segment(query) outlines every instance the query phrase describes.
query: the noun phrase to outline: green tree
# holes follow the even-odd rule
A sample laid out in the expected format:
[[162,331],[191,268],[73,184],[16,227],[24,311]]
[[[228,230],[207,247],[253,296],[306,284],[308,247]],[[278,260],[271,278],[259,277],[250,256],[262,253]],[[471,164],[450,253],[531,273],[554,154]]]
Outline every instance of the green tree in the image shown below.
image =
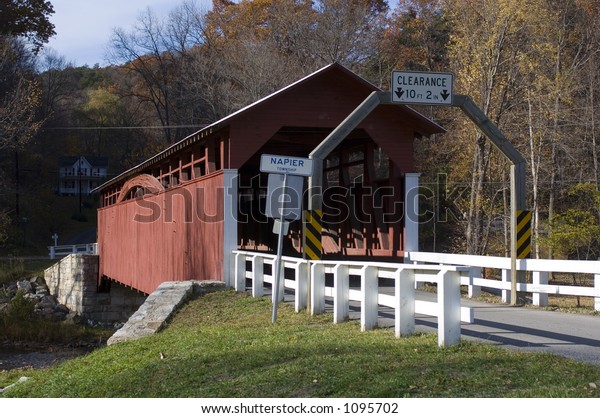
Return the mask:
[[600,208],[600,194],[595,183],[580,183],[569,188],[567,195],[570,207],[558,213],[549,221],[550,233],[541,239],[545,246],[552,249],[555,254],[562,258],[573,259],[597,259],[600,254],[599,240],[600,234],[600,224],[598,218],[598,212]]

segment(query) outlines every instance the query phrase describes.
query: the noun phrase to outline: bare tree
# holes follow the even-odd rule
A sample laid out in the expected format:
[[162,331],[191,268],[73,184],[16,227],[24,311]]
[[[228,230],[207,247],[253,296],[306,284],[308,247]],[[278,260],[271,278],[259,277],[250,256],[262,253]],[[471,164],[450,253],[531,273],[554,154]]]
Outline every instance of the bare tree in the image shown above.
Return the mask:
[[114,29],[112,37],[109,57],[109,61],[116,65],[121,65],[130,72],[133,83],[129,86],[130,91],[124,91],[123,94],[135,96],[142,105],[148,105],[154,109],[156,117],[164,128],[163,130],[165,141],[170,144],[176,137],[176,133],[172,131],[171,126],[175,122],[173,116],[172,93],[173,71],[176,66],[174,52],[168,49],[169,43],[164,23],[160,21],[152,11],[148,8],[139,18],[136,25],[132,31],[128,32],[121,28]]
[[65,57],[57,54],[57,52],[51,49],[45,49],[39,60],[38,67],[39,74],[38,79],[40,81],[42,90],[42,114],[47,118],[65,106],[61,106],[69,97],[67,89],[68,87],[68,77],[64,70],[68,67],[73,67],[67,62]]

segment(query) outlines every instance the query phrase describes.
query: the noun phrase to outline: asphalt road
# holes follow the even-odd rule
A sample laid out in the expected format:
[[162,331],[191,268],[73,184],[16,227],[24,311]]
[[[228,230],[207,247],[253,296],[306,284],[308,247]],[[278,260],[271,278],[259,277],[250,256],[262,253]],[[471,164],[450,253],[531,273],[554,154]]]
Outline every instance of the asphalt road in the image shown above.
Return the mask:
[[[473,307],[475,320],[473,324],[461,323],[461,339],[495,344],[510,349],[534,352],[544,352],[551,353],[592,364],[600,365],[600,316],[585,315],[542,310],[531,307],[520,307],[503,304],[491,304],[462,299],[461,305]],[[437,322],[436,318],[420,315],[416,315],[417,332],[437,332]],[[380,326],[393,326],[393,317],[385,312],[381,312]],[[436,294],[418,292],[417,298],[424,300],[435,300]]]
[[[534,352],[547,352],[596,365],[600,365],[600,316],[585,315],[542,310],[532,307],[521,307],[504,304],[491,304],[462,299],[461,305],[474,308],[474,324],[461,323],[461,339],[493,344],[510,349]],[[416,315],[416,332],[437,332],[437,318],[422,315]],[[394,320],[391,309],[379,307],[379,328],[393,328]],[[350,316],[350,320],[360,320],[360,305],[352,302]],[[417,291],[417,299],[435,301],[437,294]]]
[[462,335],[465,339],[469,339],[501,345],[508,348],[529,351],[547,352],[560,355],[593,364],[600,365],[600,316],[574,314],[542,310],[529,307],[516,307],[508,305],[501,305],[478,303],[464,300],[464,306],[470,306],[474,308],[475,320],[474,324],[462,324]]

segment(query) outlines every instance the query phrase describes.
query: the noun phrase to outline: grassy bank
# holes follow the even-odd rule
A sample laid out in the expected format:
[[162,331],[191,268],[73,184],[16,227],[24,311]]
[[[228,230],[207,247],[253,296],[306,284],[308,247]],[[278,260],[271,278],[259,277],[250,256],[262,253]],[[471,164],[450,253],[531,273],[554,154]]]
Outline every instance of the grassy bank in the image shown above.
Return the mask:
[[280,307],[277,325],[270,324],[270,302],[265,299],[255,299],[228,291],[208,295],[186,305],[164,331],[151,337],[100,349],[88,355],[42,371],[13,371],[0,374],[0,387],[13,383],[21,375],[32,377],[29,381],[7,392],[3,396],[26,397],[395,397],[596,397],[599,393],[590,383],[600,383],[600,368],[549,355],[509,352],[493,346],[469,343],[443,349],[437,348],[436,335],[423,335],[397,340],[389,329],[361,333],[357,323],[333,325],[329,315],[310,317],[304,313],[297,314],[288,306]]

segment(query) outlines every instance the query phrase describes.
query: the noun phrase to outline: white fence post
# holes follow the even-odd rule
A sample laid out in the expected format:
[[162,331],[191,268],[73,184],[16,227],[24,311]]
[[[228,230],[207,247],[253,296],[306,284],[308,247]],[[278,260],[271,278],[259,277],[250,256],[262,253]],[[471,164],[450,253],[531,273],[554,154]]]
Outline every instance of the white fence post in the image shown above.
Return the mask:
[[395,284],[395,334],[397,338],[404,336],[408,336],[413,334],[415,330],[415,277],[414,270],[401,268],[396,271]]
[[308,261],[303,261],[298,263],[295,272],[295,282],[296,286],[295,293],[295,311],[298,312],[301,310],[306,308],[307,298],[307,282]]
[[[223,230],[222,247],[223,254],[226,255],[237,249],[238,241],[238,172],[234,169],[223,169],[223,222],[222,226]],[[223,278],[225,282],[231,285],[231,277],[234,275],[231,270],[235,268],[233,261],[230,257],[224,257],[223,264]]]
[[237,253],[235,256],[235,276],[234,287],[236,291],[240,292],[245,291],[246,277],[246,254]]
[[361,331],[369,330],[375,328],[378,324],[378,269],[373,266],[364,266],[361,270]]
[[333,311],[334,319],[334,323],[340,323],[346,321],[349,316],[349,281],[348,266],[343,264],[337,264],[334,268],[334,307]]
[[404,198],[405,205],[404,222],[405,223],[404,232],[405,239],[404,246],[405,246],[404,251],[419,251],[419,181],[420,173],[405,173],[405,178],[404,182],[405,187]]
[[[503,286],[501,290],[501,295],[502,299],[501,299],[503,303],[510,303],[510,297],[511,289],[510,291],[511,275],[511,271],[508,269],[502,269],[502,282]],[[506,286],[507,282],[509,286],[509,287]]]
[[324,266],[319,263],[313,263],[311,266],[311,296],[310,294],[311,302],[311,315],[315,315],[323,313],[325,310],[325,279]]
[[49,247],[50,251],[50,259],[53,260],[55,259],[55,247],[53,246],[51,247]]
[[262,297],[264,294],[264,261],[262,256],[258,255],[253,255],[251,259],[252,267],[252,297]]
[[[548,285],[549,272],[545,272],[533,271],[532,274],[532,282],[534,286],[539,285]],[[548,293],[533,292],[533,297],[532,301],[535,306],[539,306],[544,307],[548,306]]]
[[460,342],[461,327],[460,326],[461,313],[460,302],[460,276],[459,272],[442,270],[438,275],[438,319],[438,345],[443,346],[456,344]]
[[475,278],[482,278],[482,267],[471,267],[469,270],[469,278],[468,293],[468,297],[471,298],[480,296],[481,292],[481,287],[473,284]]
[[[596,292],[600,292],[600,274],[594,274],[594,287]],[[600,297],[595,297],[594,300],[595,311],[600,311]]]

